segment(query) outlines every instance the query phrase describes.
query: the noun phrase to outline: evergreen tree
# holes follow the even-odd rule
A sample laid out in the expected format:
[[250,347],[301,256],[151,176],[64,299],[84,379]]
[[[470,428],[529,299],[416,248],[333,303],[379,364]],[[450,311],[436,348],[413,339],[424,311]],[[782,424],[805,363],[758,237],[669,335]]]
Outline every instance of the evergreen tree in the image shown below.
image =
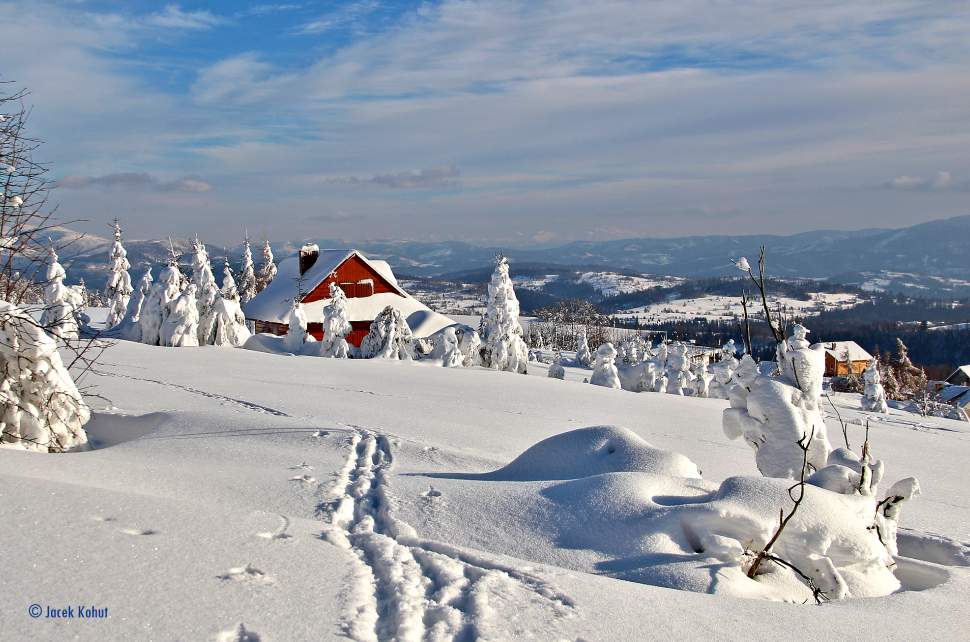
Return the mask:
[[508,260],[503,256],[499,256],[496,261],[496,267],[488,288],[489,296],[487,308],[482,323],[484,331],[482,354],[483,365],[490,368],[526,374],[527,370],[528,351],[522,336],[523,332],[518,319],[520,308],[509,273]]
[[274,256],[268,240],[264,242],[262,253],[263,262],[260,268],[256,283],[257,293],[266,288],[275,278],[277,273],[277,267],[274,261]]
[[242,264],[240,271],[239,291],[241,303],[245,304],[252,300],[256,295],[257,291],[257,280],[254,269],[254,263],[249,239],[247,235],[244,245]]
[[48,268],[46,274],[47,282],[44,295],[45,305],[41,318],[40,324],[53,335],[65,340],[77,339],[79,335],[78,323],[76,317],[78,308],[81,304],[81,297],[75,289],[65,286],[66,273],[58,258],[56,251],[52,246],[49,250]]
[[352,328],[349,318],[348,302],[345,294],[341,288],[334,283],[329,284],[329,303],[324,307],[322,324],[323,334],[321,349],[322,356],[338,358],[347,358],[349,354],[349,346],[345,338]]
[[109,271],[105,294],[108,304],[108,311],[105,324],[105,328],[111,328],[119,324],[126,314],[129,300],[133,291],[130,275],[128,271],[131,266],[127,258],[127,253],[122,243],[122,231],[117,218],[114,223],[114,240],[109,255]]
[[[219,290],[213,274],[208,253],[203,243],[197,237],[193,245],[192,271],[192,284],[196,286],[195,295],[197,305],[198,319],[204,319],[211,318],[211,310]],[[199,324],[197,328],[199,335],[197,339],[200,345],[205,345],[205,341],[209,333],[209,329]]]

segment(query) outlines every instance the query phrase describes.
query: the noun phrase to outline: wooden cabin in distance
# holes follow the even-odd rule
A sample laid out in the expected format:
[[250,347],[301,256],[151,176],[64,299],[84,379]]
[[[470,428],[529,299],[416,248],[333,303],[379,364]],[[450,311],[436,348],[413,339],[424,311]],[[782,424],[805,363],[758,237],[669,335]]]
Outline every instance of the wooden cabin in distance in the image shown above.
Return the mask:
[[850,374],[861,375],[874,357],[853,341],[831,341],[822,343],[825,351],[825,376],[846,376]]
[[455,321],[432,310],[405,292],[398,284],[387,261],[369,259],[356,249],[326,249],[321,251],[316,245],[308,244],[301,248],[299,255],[280,261],[275,279],[252,300],[243,306],[246,318],[254,324],[256,333],[283,335],[288,331],[287,320],[293,299],[302,292],[301,299],[308,323],[308,332],[318,340],[322,339],[323,308],[329,301],[329,285],[334,283],[343,290],[348,299],[348,308],[352,330],[346,338],[349,343],[358,347],[368,332],[371,323],[382,310],[389,305],[399,310],[407,321],[415,338],[427,337],[449,326],[455,325]]

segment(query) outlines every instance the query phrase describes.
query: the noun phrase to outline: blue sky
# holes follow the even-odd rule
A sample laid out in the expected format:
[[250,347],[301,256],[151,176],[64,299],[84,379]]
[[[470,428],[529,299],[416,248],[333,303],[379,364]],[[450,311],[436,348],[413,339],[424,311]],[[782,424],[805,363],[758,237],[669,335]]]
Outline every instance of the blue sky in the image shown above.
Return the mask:
[[669,2],[459,0],[244,3],[60,2],[1,3],[0,38],[6,49],[0,75],[32,90],[33,131],[48,142],[41,154],[61,183],[54,196],[64,217],[88,219],[80,227],[101,233],[107,220],[119,216],[133,237],[198,234],[214,243],[231,243],[245,232],[278,240],[307,238],[461,240],[477,243],[525,244],[643,236],[899,226],[970,211],[970,6],[965,2],[912,2],[903,0],[727,3],[708,0]]

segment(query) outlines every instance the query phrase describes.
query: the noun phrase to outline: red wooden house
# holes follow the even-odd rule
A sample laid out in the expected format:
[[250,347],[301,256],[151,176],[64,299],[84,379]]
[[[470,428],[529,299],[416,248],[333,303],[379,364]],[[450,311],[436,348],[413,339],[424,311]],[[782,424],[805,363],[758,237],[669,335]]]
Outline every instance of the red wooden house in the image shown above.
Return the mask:
[[352,331],[347,337],[348,342],[358,347],[368,332],[372,321],[388,305],[400,310],[417,339],[429,336],[448,326],[454,325],[455,321],[435,312],[406,293],[398,284],[388,263],[380,260],[371,260],[355,249],[333,249],[319,250],[316,245],[305,245],[298,256],[280,262],[276,279],[251,301],[243,306],[246,318],[254,323],[256,332],[283,335],[289,330],[286,321],[294,299],[300,296],[308,322],[308,331],[318,340],[322,338],[323,307],[329,302],[329,285],[335,282],[347,295]]

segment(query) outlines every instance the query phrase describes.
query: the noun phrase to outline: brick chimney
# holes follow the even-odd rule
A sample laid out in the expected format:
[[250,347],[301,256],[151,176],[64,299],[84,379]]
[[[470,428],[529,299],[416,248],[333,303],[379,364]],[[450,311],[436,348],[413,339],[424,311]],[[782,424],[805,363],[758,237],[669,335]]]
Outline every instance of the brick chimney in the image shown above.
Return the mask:
[[299,268],[301,277],[315,264],[319,256],[319,247],[315,244],[306,243],[301,247],[299,255]]

